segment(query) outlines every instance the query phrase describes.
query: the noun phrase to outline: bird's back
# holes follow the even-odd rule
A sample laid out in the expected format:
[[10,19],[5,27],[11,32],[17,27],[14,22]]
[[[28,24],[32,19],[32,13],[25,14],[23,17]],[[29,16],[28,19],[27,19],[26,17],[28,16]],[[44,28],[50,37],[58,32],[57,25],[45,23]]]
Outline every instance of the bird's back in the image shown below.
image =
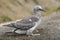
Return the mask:
[[35,21],[36,23],[39,19],[33,16],[31,17],[27,17],[21,20],[22,21],[17,21],[16,23],[12,23],[4,26],[8,26],[16,28],[23,30],[27,30],[31,28],[35,25]]
[[38,21],[39,19],[37,17],[31,16],[33,17],[27,17],[21,20],[22,21],[17,21],[17,23],[33,23]]

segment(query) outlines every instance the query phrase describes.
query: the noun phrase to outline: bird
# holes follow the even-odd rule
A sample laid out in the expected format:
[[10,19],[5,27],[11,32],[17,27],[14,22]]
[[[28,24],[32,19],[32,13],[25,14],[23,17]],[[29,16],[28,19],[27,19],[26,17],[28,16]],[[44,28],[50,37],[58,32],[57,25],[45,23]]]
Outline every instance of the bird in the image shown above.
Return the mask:
[[44,11],[45,13],[45,11],[42,6],[38,5],[34,7],[33,10],[33,15],[31,16],[26,17],[21,20],[14,23],[8,24],[9,25],[5,25],[3,26],[14,27],[15,28],[12,32],[19,34],[23,34],[30,35],[34,35],[33,32],[38,26],[39,24],[40,26],[41,20],[41,13],[38,12],[40,11]]

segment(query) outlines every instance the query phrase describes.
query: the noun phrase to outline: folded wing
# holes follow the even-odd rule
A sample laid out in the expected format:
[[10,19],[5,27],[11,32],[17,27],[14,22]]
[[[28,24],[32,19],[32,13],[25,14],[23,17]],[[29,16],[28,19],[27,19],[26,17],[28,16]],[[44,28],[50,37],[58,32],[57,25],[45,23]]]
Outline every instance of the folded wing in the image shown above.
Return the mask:
[[33,16],[32,17],[28,17],[21,20],[22,21],[17,21],[16,23],[12,23],[7,25],[3,25],[6,26],[17,28],[23,30],[27,30],[33,27],[34,27],[35,24],[39,19]]

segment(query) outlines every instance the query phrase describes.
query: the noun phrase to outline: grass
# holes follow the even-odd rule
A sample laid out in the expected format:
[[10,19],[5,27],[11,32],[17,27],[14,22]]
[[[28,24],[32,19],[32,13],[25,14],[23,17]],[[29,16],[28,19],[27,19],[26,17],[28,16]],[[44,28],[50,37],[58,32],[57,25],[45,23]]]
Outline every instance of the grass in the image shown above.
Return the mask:
[[2,2],[2,5],[10,11],[14,13],[17,13],[13,10],[12,9],[9,5],[6,4],[8,3]]
[[9,17],[4,15],[1,15],[0,18],[1,18],[3,22],[11,21],[13,20]]
[[17,0],[13,0],[16,2],[20,5],[23,6],[21,2]]
[[45,16],[47,16],[52,13],[56,11],[57,11],[58,7],[53,7],[49,8],[45,8],[49,11],[46,12]]
[[59,10],[60,10],[60,6],[56,9]]
[[28,10],[30,9],[24,6],[23,9],[25,11],[31,14],[32,14],[32,11],[30,10]]
[[0,9],[2,6],[3,5],[0,5]]
[[11,4],[15,5],[16,7],[17,5],[13,0],[9,0]]
[[15,13],[15,11],[10,8],[12,7],[6,6],[6,8],[8,8],[11,12]]
[[27,0],[23,0],[27,3],[29,1]]
[[[12,4],[13,6],[17,6],[15,8],[17,8],[18,9],[17,7],[20,6],[22,7],[23,14],[25,12],[27,13],[27,12],[29,13],[32,14],[32,10],[30,10],[27,6],[29,5],[25,6],[27,4],[23,5],[24,3],[21,2],[22,0],[9,0],[9,4]],[[6,0],[6,2],[4,1],[2,1],[0,7],[2,7],[3,6],[3,11],[1,13],[4,13],[4,8],[5,10],[9,10],[9,12],[13,12],[15,16],[15,13],[18,14],[18,12],[16,12],[16,11],[19,11],[17,10],[15,11],[15,10],[12,10],[12,8],[6,2],[8,2],[8,1]],[[46,10],[47,10],[46,14],[43,14],[44,16],[47,16],[49,15],[55,11],[60,9],[60,7],[58,8],[58,7],[51,7],[51,8],[48,8],[46,7]],[[24,1],[28,3],[28,2],[31,2],[32,1],[33,3],[31,4],[31,6],[34,6],[36,4],[36,5],[39,5],[40,2],[38,0],[31,0],[31,1],[28,0],[23,0]],[[7,19],[9,19],[9,18],[11,19],[10,17],[7,16],[6,18],[5,15],[4,16],[2,16],[2,19],[5,20],[5,18]],[[20,11],[21,9],[19,9]],[[5,12],[7,14],[7,12]],[[21,11],[20,13],[22,13]],[[41,4],[44,5],[44,4]],[[44,1],[43,2],[44,3]],[[17,15],[17,16],[19,16]],[[7,18],[7,17],[9,17]],[[60,1],[60,0],[59,1]],[[52,4],[51,5],[52,5]],[[49,7],[49,6],[48,6]],[[20,7],[19,7],[20,8]],[[1,15],[1,14],[0,15]],[[10,15],[9,15],[10,16]]]
[[22,3],[17,0],[16,1],[19,5],[23,6]]
[[13,5],[17,6],[17,3],[22,6],[23,6],[22,3],[17,0],[10,0],[10,1]]
[[60,3],[60,0],[58,0],[59,1]]
[[37,5],[39,5],[39,2],[37,0],[33,0],[33,2]]

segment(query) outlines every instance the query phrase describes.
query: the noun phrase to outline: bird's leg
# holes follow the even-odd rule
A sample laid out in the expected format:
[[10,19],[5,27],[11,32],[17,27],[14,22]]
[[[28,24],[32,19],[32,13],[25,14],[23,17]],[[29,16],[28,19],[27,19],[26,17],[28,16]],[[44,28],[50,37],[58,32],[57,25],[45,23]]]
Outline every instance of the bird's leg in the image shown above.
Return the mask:
[[32,31],[27,31],[27,33],[28,37],[32,36],[36,36],[41,34],[33,34]]
[[29,31],[27,31],[26,35],[28,35],[28,37],[32,36],[33,33]]
[[36,34],[31,33],[27,34],[29,36],[27,37],[36,36],[40,36],[40,34]]
[[36,36],[41,34],[35,34],[31,33],[34,32],[32,30],[28,30],[27,33],[28,37],[32,36]]
[[41,34],[39,34],[32,34],[32,36],[37,36]]
[[36,32],[39,32],[37,29]]

